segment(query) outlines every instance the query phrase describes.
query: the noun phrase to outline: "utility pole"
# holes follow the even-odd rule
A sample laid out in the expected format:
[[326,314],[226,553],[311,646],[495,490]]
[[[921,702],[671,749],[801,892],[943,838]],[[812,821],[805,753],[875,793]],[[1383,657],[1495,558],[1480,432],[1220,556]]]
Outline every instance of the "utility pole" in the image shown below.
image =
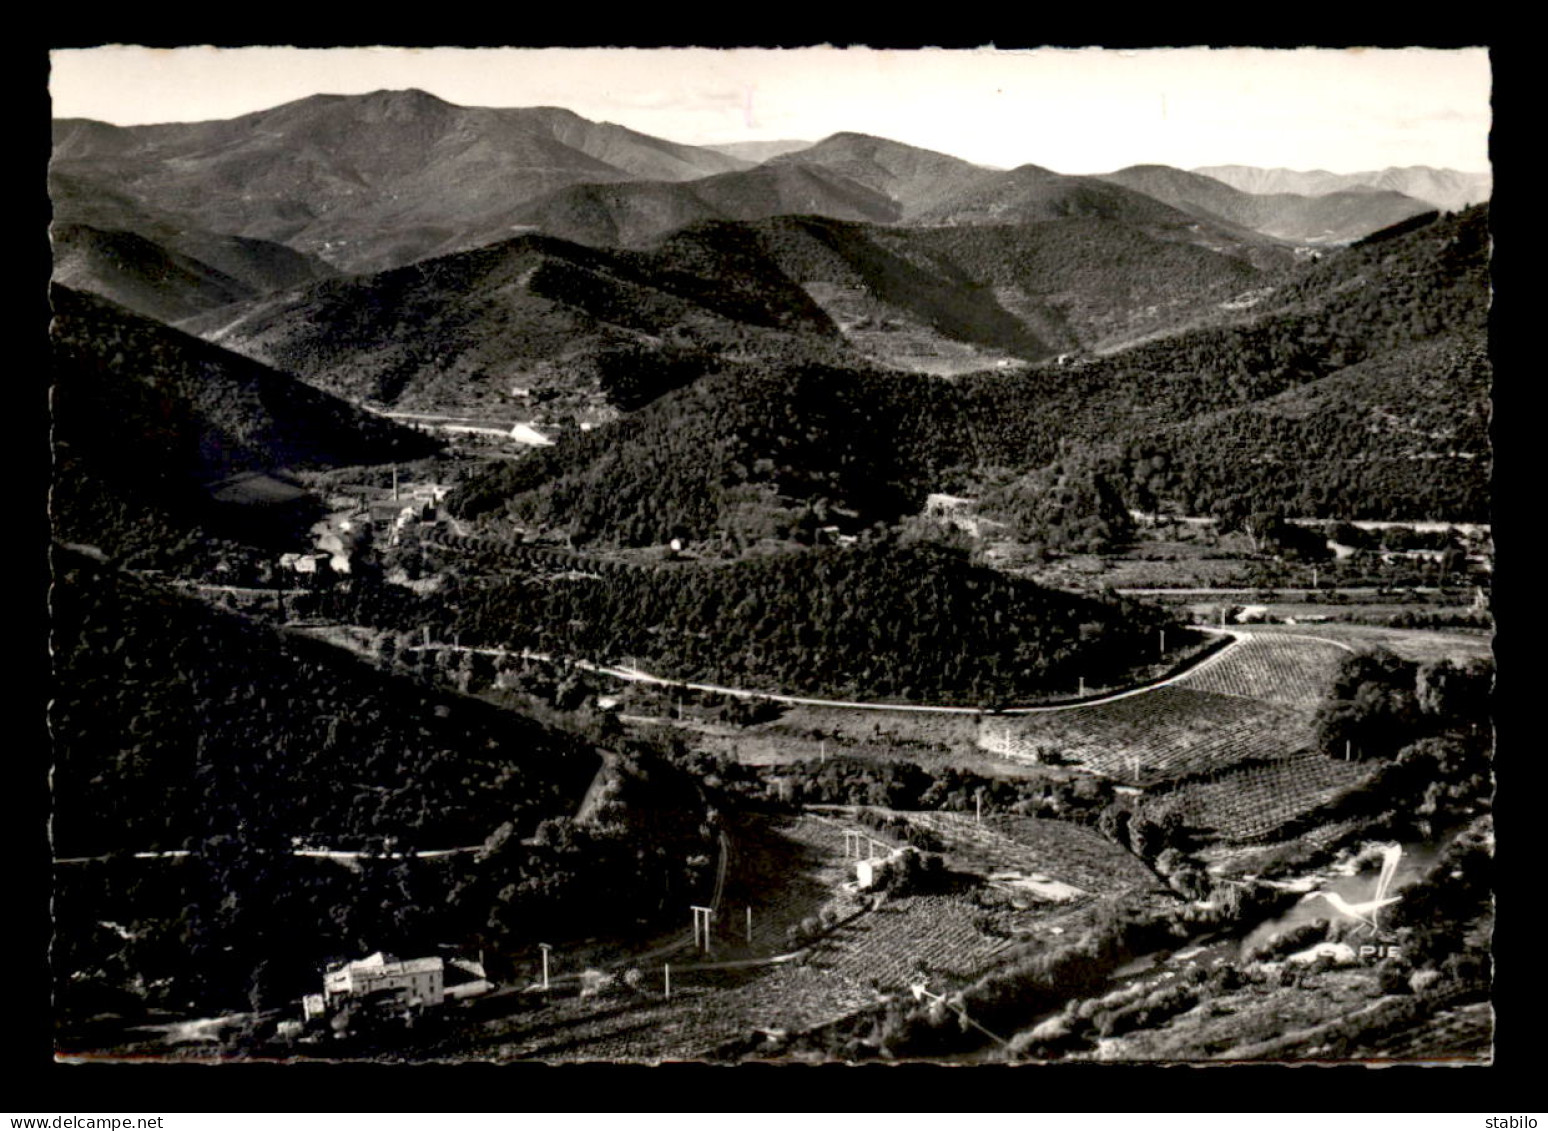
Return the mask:
[[826,761],[826,743],[823,739],[820,744],[820,760],[822,765],[825,765]]
[[551,949],[551,945],[544,943],[539,944],[542,954],[542,986],[545,992],[550,988],[549,973],[549,953]]
[[1082,675],[1078,677],[1078,698],[1084,698],[1085,694],[1085,689],[1084,676]]
[[746,942],[750,945],[752,942],[752,910],[749,904],[746,908]]
[[1165,651],[1165,632],[1164,628],[1159,630],[1159,655],[1164,659]]
[[694,917],[694,932],[695,946],[707,954],[710,950],[711,936],[711,921],[713,914],[713,908],[691,905],[691,910]]
[[664,964],[663,974],[664,972],[664,996],[668,1001],[671,995],[670,964]]

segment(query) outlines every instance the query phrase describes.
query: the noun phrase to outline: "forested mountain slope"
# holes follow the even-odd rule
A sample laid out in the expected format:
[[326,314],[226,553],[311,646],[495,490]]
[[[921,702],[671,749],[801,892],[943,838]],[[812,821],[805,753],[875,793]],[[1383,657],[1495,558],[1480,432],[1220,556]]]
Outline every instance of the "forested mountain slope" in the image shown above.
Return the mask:
[[[58,286],[53,288],[52,421],[55,455],[51,512],[57,537],[98,546],[111,555],[169,551],[207,524],[264,542],[306,520],[306,493],[283,479],[285,469],[322,468],[417,458],[435,451],[439,445],[421,434],[371,414],[276,371],[92,296]],[[227,500],[229,484],[243,481],[246,501]]]
[[1486,335],[1477,331],[1447,335],[1386,353],[1262,401],[1134,437],[1123,455],[1103,462],[1116,477],[1126,478],[1145,461],[1155,470],[1147,490],[1187,514],[1209,514],[1234,503],[1249,511],[1281,510],[1295,516],[1352,519],[1490,521],[1491,467],[1489,430],[1492,372]]
[[500,405],[511,387],[557,382],[637,385],[653,390],[687,379],[676,368],[706,352],[800,349],[787,340],[798,334],[818,346],[836,333],[821,309],[779,270],[733,237],[644,253],[593,249],[545,236],[523,237],[369,276],[333,281],[278,295],[189,323],[190,328],[341,395],[403,407],[434,408],[479,401]]
[[881,541],[753,558],[729,564],[610,570],[593,579],[540,583],[518,575],[506,583],[470,583],[449,593],[430,616],[465,641],[636,664],[658,675],[789,693],[983,706],[1074,693],[1082,675],[1090,685],[1121,684],[1157,661],[1158,629],[1165,628],[1171,651],[1196,640],[1164,610],[1077,597],[969,564],[964,554],[929,545],[901,546]]
[[[765,537],[774,527],[822,521],[815,506],[859,511],[860,523],[893,518],[919,506],[926,491],[966,491],[987,474],[1026,472],[1052,464],[1067,446],[1096,448],[1273,398],[1356,365],[1424,345],[1482,332],[1488,308],[1487,209],[1475,209],[1311,263],[1232,320],[1160,338],[1109,356],[1023,373],[983,373],[941,384],[820,368],[775,370],[747,377],[722,372],[661,400],[640,414],[467,485],[453,499],[467,514],[506,515],[525,525],[560,529],[578,541],[646,545],[676,538]],[[1365,481],[1360,478],[1377,508],[1406,507],[1419,489]],[[1410,461],[1401,471],[1382,463],[1382,478],[1425,476],[1425,461]],[[1355,376],[1339,387],[1358,399],[1362,385]],[[1476,394],[1476,379],[1461,396]],[[1341,411],[1360,416],[1347,401]]]

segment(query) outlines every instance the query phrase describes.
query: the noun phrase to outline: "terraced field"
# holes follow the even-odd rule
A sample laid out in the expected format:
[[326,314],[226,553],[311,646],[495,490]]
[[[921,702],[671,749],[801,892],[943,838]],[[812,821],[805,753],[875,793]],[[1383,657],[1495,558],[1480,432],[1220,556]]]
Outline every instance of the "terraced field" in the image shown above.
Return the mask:
[[1294,819],[1325,804],[1369,775],[1370,766],[1332,760],[1308,749],[1274,761],[1245,763],[1223,771],[1206,780],[1183,783],[1147,802],[1147,808],[1155,819],[1175,811],[1187,826],[1209,834],[1212,838],[1239,843],[1267,838]]
[[1009,908],[983,910],[961,895],[917,895],[893,900],[837,929],[813,948],[806,964],[885,991],[900,991],[919,978],[966,979],[982,971],[1011,941],[1017,930],[1030,917],[1028,912]]

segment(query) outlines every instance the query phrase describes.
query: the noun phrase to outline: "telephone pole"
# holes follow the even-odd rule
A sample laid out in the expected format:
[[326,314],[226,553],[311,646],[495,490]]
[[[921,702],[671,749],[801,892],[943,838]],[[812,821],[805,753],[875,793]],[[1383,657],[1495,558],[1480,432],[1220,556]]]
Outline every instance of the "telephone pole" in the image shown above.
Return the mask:
[[549,973],[549,953],[551,949],[551,945],[544,943],[539,944],[542,954],[542,988],[546,991],[550,988]]

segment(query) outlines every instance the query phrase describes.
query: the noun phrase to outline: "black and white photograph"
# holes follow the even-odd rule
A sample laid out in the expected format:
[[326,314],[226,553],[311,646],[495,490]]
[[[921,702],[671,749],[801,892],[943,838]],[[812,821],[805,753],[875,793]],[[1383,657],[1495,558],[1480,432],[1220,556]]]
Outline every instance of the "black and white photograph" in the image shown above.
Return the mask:
[[1491,60],[1488,48],[153,48],[118,43],[49,52],[49,490],[49,1038],[59,1063],[773,1064],[1486,1066],[1495,1063],[1494,586],[1491,316]]

